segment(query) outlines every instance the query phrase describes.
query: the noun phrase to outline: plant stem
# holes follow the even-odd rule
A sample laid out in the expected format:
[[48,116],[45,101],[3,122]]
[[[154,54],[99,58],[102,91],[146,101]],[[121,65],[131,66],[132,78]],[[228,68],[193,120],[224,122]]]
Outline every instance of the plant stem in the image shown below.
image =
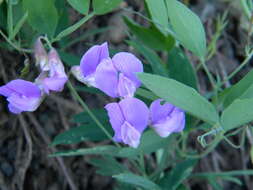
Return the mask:
[[13,32],[13,17],[12,8],[12,4],[10,0],[8,0],[7,2],[8,8],[7,19],[8,33],[9,38],[12,34]]
[[61,40],[62,38],[70,34],[75,31],[81,26],[95,15],[94,11],[93,13],[92,11],[91,13],[79,20],[78,22],[67,28],[58,34],[55,38],[51,40],[51,43]]
[[[112,136],[111,135],[100,122],[92,112],[87,105],[82,99],[77,92],[73,86],[70,82],[69,80],[67,83],[67,85],[71,92],[74,98],[78,101],[85,111],[87,111],[88,114],[93,120],[97,125],[105,134],[109,139],[112,139]],[[121,146],[117,143],[113,141],[116,146],[119,147]]]
[[245,66],[252,57],[253,55],[253,50],[251,50],[251,51],[247,56],[245,60],[240,64],[240,66],[235,69],[236,70],[232,72],[221,84],[221,85],[228,81],[236,74]]
[[20,47],[14,43],[10,40],[8,38],[0,29],[0,33],[7,42],[15,49],[21,52],[31,53],[34,51],[30,49],[24,49]]
[[214,79],[212,75],[208,69],[205,63],[205,61],[202,57],[200,60],[200,62],[204,69],[206,73],[211,84],[214,90],[215,88],[216,90],[216,84]]

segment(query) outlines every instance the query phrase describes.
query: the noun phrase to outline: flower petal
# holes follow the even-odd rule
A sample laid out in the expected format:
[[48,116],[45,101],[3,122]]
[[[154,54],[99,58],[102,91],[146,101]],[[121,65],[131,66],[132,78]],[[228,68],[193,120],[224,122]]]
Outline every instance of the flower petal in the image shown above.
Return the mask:
[[125,76],[123,75],[125,74],[120,73],[119,77],[118,90],[119,96],[122,97],[126,98],[127,97],[133,97],[137,87],[136,86],[134,82],[129,79]]
[[8,105],[9,111],[15,114],[19,114],[23,111],[19,109],[14,106],[13,104],[9,103]]
[[43,81],[43,88],[44,86],[46,93],[49,90],[59,92],[63,90],[64,86],[67,81],[67,78],[62,78],[52,77],[50,78],[45,78]]
[[68,78],[67,77],[67,76],[65,72],[64,66],[57,52],[54,48],[52,48],[49,53],[48,55],[49,69],[50,67],[49,73],[49,77]]
[[5,85],[3,86],[1,86],[0,89],[0,95],[2,95],[6,97],[10,96],[12,92],[13,94],[15,91],[9,88]]
[[110,122],[114,131],[115,134],[113,138],[114,138],[114,140],[118,142],[122,142],[121,131],[121,126],[124,122],[124,118],[121,111],[118,103],[110,103],[106,105],[105,108],[107,110],[110,120]]
[[21,96],[17,94],[13,93],[12,95],[7,98],[7,101],[11,104],[11,109],[15,107],[15,109],[25,111],[33,111],[37,109],[40,104],[42,100],[42,97],[35,97],[37,98],[31,97],[27,97]]
[[125,75],[130,79],[136,83],[137,88],[139,87],[141,83],[139,79],[137,78],[136,73],[137,72],[143,72],[143,66],[140,60],[132,54],[127,52],[120,52],[113,56],[112,61],[113,59],[113,63],[116,69],[121,72]]
[[85,76],[87,76],[95,72],[98,65],[103,59],[109,58],[109,53],[108,46],[107,42],[106,42],[101,45],[96,45],[90,48],[83,56],[81,60],[80,66],[81,68],[82,74]]
[[125,98],[119,102],[120,107],[123,113],[125,120],[130,124],[137,130],[141,133],[143,132],[143,131],[147,126],[148,125],[149,111],[148,107],[140,100],[136,98]]
[[1,87],[0,88],[0,94],[4,95],[5,96],[9,96],[13,93],[15,92],[15,93],[28,97],[40,97],[41,95],[40,89],[33,83],[31,82],[20,79],[16,79],[11,81],[5,85]]
[[185,125],[185,113],[181,110],[179,108],[175,108],[172,112],[166,119],[162,120],[157,123],[155,123],[152,127],[156,132],[159,136],[163,137],[167,137],[168,136],[172,133],[175,132],[179,132],[183,130]]
[[39,65],[41,70],[44,71],[48,71],[49,69],[47,53],[41,41],[41,37],[40,37],[36,40],[34,48],[34,54],[36,61],[36,65]]
[[91,86],[96,87],[95,80],[95,74],[93,73],[85,77],[83,75],[81,72],[80,66],[73,66],[71,69],[72,74],[74,75],[76,79],[85,84],[89,86]]
[[158,99],[154,101],[153,101],[151,105],[150,104],[150,109],[151,123],[155,123],[166,118],[173,109],[174,107],[175,106],[169,103],[164,103],[166,104],[162,105],[161,104],[162,99]]
[[122,126],[121,127],[122,140],[123,142],[124,143],[134,148],[137,148],[140,143],[141,133],[132,126],[128,122],[124,122]]
[[95,73],[95,83],[97,88],[98,88],[109,96],[114,97],[112,98],[118,97],[117,86],[118,88],[118,73],[116,69],[114,67],[110,58],[106,59],[104,59],[98,66]]

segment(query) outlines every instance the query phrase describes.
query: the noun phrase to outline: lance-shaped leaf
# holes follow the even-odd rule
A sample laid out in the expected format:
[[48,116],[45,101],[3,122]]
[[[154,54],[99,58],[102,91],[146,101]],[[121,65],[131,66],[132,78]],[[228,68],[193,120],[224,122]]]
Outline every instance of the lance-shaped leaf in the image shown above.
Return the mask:
[[168,16],[165,3],[164,0],[146,0],[146,3],[147,5],[152,19],[157,28],[159,28],[162,33],[167,34],[168,24]]
[[206,53],[206,41],[204,28],[198,16],[194,13],[182,3],[176,0],[167,0],[168,16],[173,29],[174,30],[176,39],[186,48],[190,50],[196,55],[200,57],[204,57]]
[[253,121],[253,107],[252,109],[253,102],[253,98],[249,98],[251,99],[238,99],[233,102],[228,108],[223,111],[221,118],[221,125],[224,130],[227,131],[240,126],[247,123],[251,121]]
[[247,98],[253,98],[253,70],[251,70],[246,76],[237,83],[231,87],[228,91],[225,96],[224,105],[226,107],[230,105],[234,100],[238,98],[242,99]]

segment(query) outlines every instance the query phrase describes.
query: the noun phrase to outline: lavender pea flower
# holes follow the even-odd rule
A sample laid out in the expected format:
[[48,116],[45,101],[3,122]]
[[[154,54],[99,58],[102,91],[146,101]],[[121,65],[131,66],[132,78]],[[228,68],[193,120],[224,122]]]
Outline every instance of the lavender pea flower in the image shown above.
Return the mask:
[[94,46],[87,51],[82,58],[80,66],[75,66],[71,68],[72,72],[78,80],[84,83],[97,88],[101,90],[108,95],[114,98],[117,97],[133,97],[136,90],[141,84],[135,74],[137,72],[143,72],[143,66],[140,60],[136,58],[133,54],[125,52],[121,52],[114,55],[112,59],[109,57],[109,53],[107,43],[103,43],[102,45],[98,45]]
[[106,109],[108,113],[110,120],[110,122],[115,133],[113,139],[117,142],[122,142],[134,148],[137,148],[140,142],[141,135],[143,131],[144,131],[148,124],[149,111],[148,108],[143,102],[136,98],[126,98],[117,103],[110,103],[105,106]]
[[159,136],[164,137],[168,137],[171,133],[176,132],[180,132],[184,129],[185,125],[185,113],[179,108],[169,103],[164,103],[166,104],[161,105],[161,99],[160,99],[153,101],[150,107],[151,125],[151,126]]
[[143,72],[143,66],[140,60],[130,53],[125,52],[121,52],[114,55],[112,59],[108,58],[103,60],[98,66],[96,70],[95,77],[95,81],[97,89],[98,88],[104,92],[108,95],[114,98],[117,97],[133,97],[136,90],[141,84],[139,80],[136,75],[137,72]]
[[48,56],[48,71],[46,70],[42,71],[38,78],[37,76],[36,82],[48,95],[50,90],[53,91],[59,92],[63,90],[64,86],[68,79],[67,75],[66,75],[64,67],[62,62],[61,61],[57,52],[54,48],[52,48],[49,53]]
[[95,82],[95,73],[96,69],[100,62],[104,59],[109,58],[109,54],[108,45],[106,42],[101,45],[96,45],[92,47],[83,55],[81,59],[80,66],[75,66],[71,68],[71,70],[75,77],[81,82],[90,86],[96,87]]
[[16,79],[0,87],[0,95],[2,95],[6,97],[8,102],[9,102],[8,107],[11,112],[15,114],[18,114],[24,111],[35,111],[38,107],[40,104],[42,100],[42,95],[41,91],[38,86],[31,82],[19,79]]

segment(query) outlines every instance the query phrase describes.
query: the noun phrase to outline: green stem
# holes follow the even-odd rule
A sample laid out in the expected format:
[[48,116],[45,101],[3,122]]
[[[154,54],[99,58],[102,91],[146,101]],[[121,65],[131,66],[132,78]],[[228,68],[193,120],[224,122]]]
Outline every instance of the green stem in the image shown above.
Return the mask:
[[201,64],[204,69],[204,70],[206,73],[211,84],[214,90],[215,88],[216,90],[216,86],[215,81],[212,75],[209,71],[205,63],[205,61],[202,57],[200,60],[200,62]]
[[249,8],[246,0],[240,0],[242,8],[243,8],[245,14],[248,18],[249,20],[251,17],[251,13],[250,8]]
[[84,17],[76,23],[69,27],[64,30],[58,34],[55,38],[51,40],[51,43],[58,41],[64,37],[70,34],[75,31],[81,26],[95,15],[95,13],[93,12]]
[[[109,139],[112,139],[112,136],[111,135],[100,122],[96,117],[91,111],[89,108],[79,95],[73,86],[70,82],[69,80],[67,83],[67,85],[71,92],[74,98],[78,101],[85,111],[87,111],[88,114],[93,120],[97,125],[105,134]],[[119,147],[121,146],[117,143],[113,141],[116,146]]]
[[18,46],[10,40],[8,38],[0,29],[0,33],[7,42],[15,49],[21,52],[31,53],[34,51],[30,49],[25,49]]
[[218,134],[215,138],[215,139],[212,143],[205,151],[200,154],[191,155],[187,153],[183,152],[179,149],[178,150],[180,154],[184,157],[196,159],[202,158],[211,152],[212,152],[212,151],[219,143],[223,138],[223,133]]
[[140,154],[139,161],[140,167],[145,178],[146,177],[147,179],[147,175],[145,167],[145,163],[143,151],[141,151]]
[[13,32],[13,19],[12,6],[12,2],[11,4],[10,0],[8,0],[7,5],[8,3],[8,8],[7,19],[8,33],[9,38],[12,34]]
[[251,50],[251,51],[247,56],[245,60],[240,64],[240,66],[235,69],[236,70],[232,72],[222,83],[223,84],[228,81],[235,75],[246,65],[253,55],[253,50]]

